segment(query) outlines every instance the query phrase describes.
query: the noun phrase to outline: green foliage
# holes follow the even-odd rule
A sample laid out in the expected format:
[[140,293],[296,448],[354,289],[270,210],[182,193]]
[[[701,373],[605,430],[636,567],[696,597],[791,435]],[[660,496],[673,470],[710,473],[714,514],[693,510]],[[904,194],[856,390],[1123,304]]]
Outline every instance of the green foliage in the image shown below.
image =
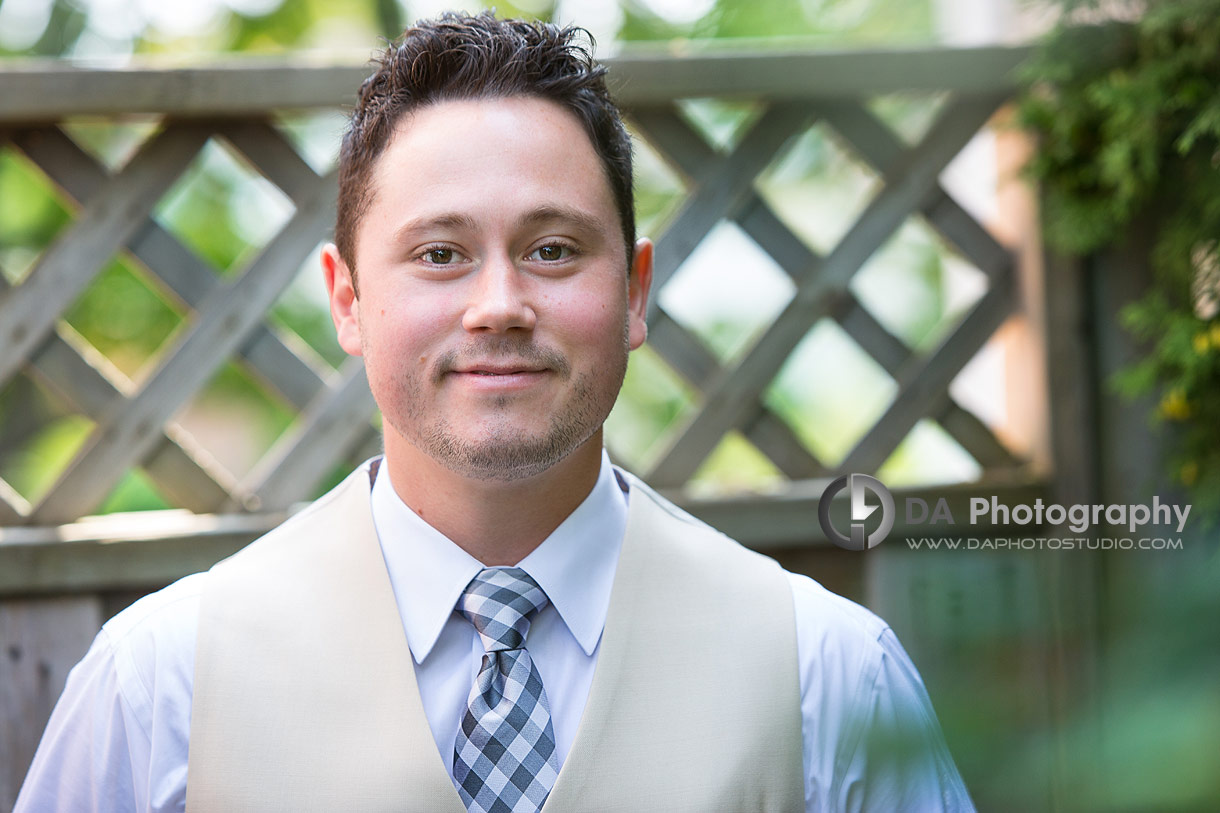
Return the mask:
[[[1037,135],[1040,147],[1030,166],[1043,191],[1045,236],[1051,247],[1069,254],[1085,254],[1123,243],[1135,223],[1152,227],[1151,265],[1155,278],[1152,290],[1122,313],[1126,328],[1149,344],[1148,354],[1118,377],[1118,389],[1128,395],[1161,394],[1155,420],[1176,425],[1171,437],[1173,475],[1192,490],[1198,507],[1220,510],[1220,423],[1206,410],[1220,402],[1220,154],[1220,0],[1149,0],[1142,18],[1131,24],[1112,25],[1093,31],[1064,28],[1054,34],[1026,74],[1028,87],[1021,102],[1020,121]],[[1066,11],[1096,11],[1097,3],[1067,1]]]
[[717,0],[694,19],[668,19],[645,2],[623,2],[622,6],[624,15],[617,37],[624,41],[670,41],[683,38],[720,40],[789,37],[801,37],[804,48],[817,38],[833,44],[876,42],[917,41],[929,39],[933,29],[932,4],[907,0],[866,0],[862,2],[846,2],[842,0],[816,3],[796,3],[791,0]]

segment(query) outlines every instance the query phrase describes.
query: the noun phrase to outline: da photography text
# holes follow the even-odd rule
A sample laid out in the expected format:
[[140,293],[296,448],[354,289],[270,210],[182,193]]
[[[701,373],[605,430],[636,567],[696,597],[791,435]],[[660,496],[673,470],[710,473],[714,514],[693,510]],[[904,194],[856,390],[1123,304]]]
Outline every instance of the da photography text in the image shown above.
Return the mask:
[[[1127,527],[1132,534],[1147,525],[1176,526],[1177,534],[1183,531],[1192,506],[1160,503],[1159,497],[1154,497],[1151,504],[1072,505],[1046,504],[1039,498],[1031,505],[1021,504],[1010,507],[993,496],[970,498],[969,524],[973,526],[982,521],[994,526],[1019,525],[1041,525],[1065,526],[1077,533],[1085,533],[1095,526],[1104,524],[1114,527]],[[910,497],[905,499],[906,523],[911,524],[956,524],[947,501],[940,497],[932,507],[922,498]]]

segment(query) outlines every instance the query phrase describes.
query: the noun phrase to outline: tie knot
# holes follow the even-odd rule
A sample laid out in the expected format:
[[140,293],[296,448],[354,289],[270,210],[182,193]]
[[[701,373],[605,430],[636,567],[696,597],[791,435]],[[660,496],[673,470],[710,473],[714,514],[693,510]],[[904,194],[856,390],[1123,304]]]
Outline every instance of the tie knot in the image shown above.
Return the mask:
[[485,568],[468,584],[457,603],[457,610],[473,624],[488,652],[523,648],[530,623],[530,614],[545,607],[548,602],[546,594],[526,572],[519,568]]

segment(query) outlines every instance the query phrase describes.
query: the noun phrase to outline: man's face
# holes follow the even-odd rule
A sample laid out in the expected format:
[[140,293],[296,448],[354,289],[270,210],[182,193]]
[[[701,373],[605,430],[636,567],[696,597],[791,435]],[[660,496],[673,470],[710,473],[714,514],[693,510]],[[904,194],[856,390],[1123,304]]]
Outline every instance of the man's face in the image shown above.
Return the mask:
[[373,172],[374,199],[355,236],[359,297],[353,297],[345,266],[332,246],[323,256],[340,343],[348,353],[364,355],[371,390],[384,415],[387,451],[404,443],[457,473],[478,479],[505,480],[538,474],[585,444],[600,449],[600,429],[621,388],[628,352],[644,342],[646,297],[651,279],[651,246],[644,240],[636,249],[636,268],[630,279],[614,198],[598,157],[577,118],[556,104],[531,97],[441,102],[404,117]]

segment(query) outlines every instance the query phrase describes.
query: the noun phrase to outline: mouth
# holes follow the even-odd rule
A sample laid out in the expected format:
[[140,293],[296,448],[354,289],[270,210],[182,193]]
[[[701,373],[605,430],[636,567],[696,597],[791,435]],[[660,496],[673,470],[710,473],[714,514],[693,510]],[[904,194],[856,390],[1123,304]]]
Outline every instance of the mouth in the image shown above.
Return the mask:
[[542,385],[547,379],[551,369],[534,363],[525,363],[513,361],[496,361],[494,362],[479,362],[460,365],[451,370],[449,374],[451,380],[476,393],[494,394],[500,396],[513,392],[524,393]]
[[545,372],[545,368],[521,365],[483,365],[471,366],[457,369],[453,372],[461,374],[492,377],[499,376],[507,376],[538,373]]

